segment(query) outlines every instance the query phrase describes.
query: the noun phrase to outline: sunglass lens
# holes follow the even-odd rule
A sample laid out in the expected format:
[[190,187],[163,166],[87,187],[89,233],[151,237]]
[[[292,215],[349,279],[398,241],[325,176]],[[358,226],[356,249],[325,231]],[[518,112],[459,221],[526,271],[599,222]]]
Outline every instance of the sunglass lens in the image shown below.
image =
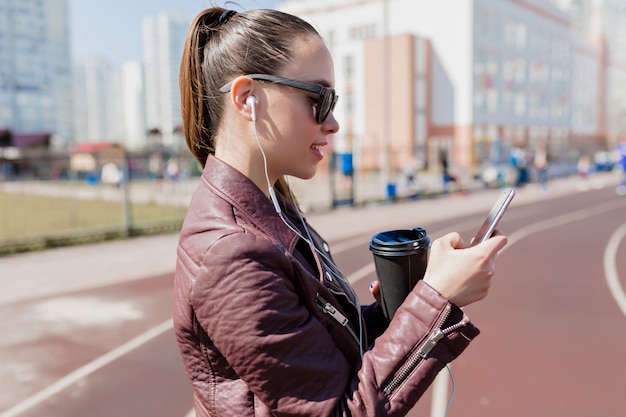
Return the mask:
[[335,94],[332,90],[327,90],[320,98],[320,102],[317,108],[317,122],[321,124],[325,121],[333,107]]

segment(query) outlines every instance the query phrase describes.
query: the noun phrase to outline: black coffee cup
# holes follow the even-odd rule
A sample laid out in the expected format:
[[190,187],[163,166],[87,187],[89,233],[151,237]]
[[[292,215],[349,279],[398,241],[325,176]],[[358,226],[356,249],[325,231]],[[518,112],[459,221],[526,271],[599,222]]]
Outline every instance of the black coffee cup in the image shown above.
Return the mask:
[[430,246],[430,239],[423,228],[415,227],[416,228],[384,231],[373,236],[369,245],[370,250],[373,254],[375,266],[378,278],[381,297],[381,305],[385,316],[391,321],[396,311],[419,280],[423,278],[427,265]]

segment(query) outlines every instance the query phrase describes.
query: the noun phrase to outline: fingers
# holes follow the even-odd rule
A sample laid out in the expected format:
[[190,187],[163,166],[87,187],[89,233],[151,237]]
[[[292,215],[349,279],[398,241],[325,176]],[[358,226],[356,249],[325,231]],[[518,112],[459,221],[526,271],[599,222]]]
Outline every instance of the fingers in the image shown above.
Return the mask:
[[455,232],[451,232],[435,240],[433,243],[438,243],[453,249],[460,249],[466,247],[463,240],[459,233]]
[[380,290],[379,281],[375,280],[370,283],[369,288],[371,293],[379,304],[381,304],[381,297]]

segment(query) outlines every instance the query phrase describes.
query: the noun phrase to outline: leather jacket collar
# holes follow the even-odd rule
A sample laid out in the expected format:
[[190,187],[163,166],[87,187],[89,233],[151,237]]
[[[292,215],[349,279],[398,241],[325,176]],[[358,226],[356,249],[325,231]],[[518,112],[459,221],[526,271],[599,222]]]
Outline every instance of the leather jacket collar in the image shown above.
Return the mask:
[[[215,193],[244,213],[251,223],[268,235],[274,240],[291,249],[297,242],[298,236],[283,223],[272,202],[251,180],[234,168],[212,155],[208,156],[202,175],[202,181]],[[295,213],[290,204],[285,201],[281,196],[276,195],[280,202],[281,209],[288,218],[293,222]]]

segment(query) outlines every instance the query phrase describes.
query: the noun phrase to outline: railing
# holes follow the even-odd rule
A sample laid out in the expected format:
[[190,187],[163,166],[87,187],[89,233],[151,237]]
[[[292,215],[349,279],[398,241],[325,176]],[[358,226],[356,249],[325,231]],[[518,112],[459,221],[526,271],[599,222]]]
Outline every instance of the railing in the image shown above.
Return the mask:
[[[180,229],[192,194],[199,182],[199,166],[188,153],[176,154],[170,153],[122,154],[96,156],[90,165],[72,155],[41,155],[16,161],[0,158],[0,255],[11,253],[100,240],[163,232],[174,232]],[[384,184],[380,172],[356,170],[349,175],[323,164],[315,178],[306,181],[292,178],[288,181],[302,209],[307,212],[333,209],[346,201],[353,206],[393,200],[428,198],[446,192],[471,191],[489,186],[467,174],[444,189],[440,173],[419,171],[411,183],[401,176],[395,177],[391,196],[389,184]]]
[[71,155],[48,155],[44,158],[16,161],[0,160],[0,254],[143,234],[178,230],[182,224],[190,197],[198,182],[198,172],[190,158],[171,154],[166,158],[159,158],[163,163],[150,171],[150,159],[154,160],[154,155],[125,155],[115,161],[96,161],[96,169],[81,171],[71,169]]

